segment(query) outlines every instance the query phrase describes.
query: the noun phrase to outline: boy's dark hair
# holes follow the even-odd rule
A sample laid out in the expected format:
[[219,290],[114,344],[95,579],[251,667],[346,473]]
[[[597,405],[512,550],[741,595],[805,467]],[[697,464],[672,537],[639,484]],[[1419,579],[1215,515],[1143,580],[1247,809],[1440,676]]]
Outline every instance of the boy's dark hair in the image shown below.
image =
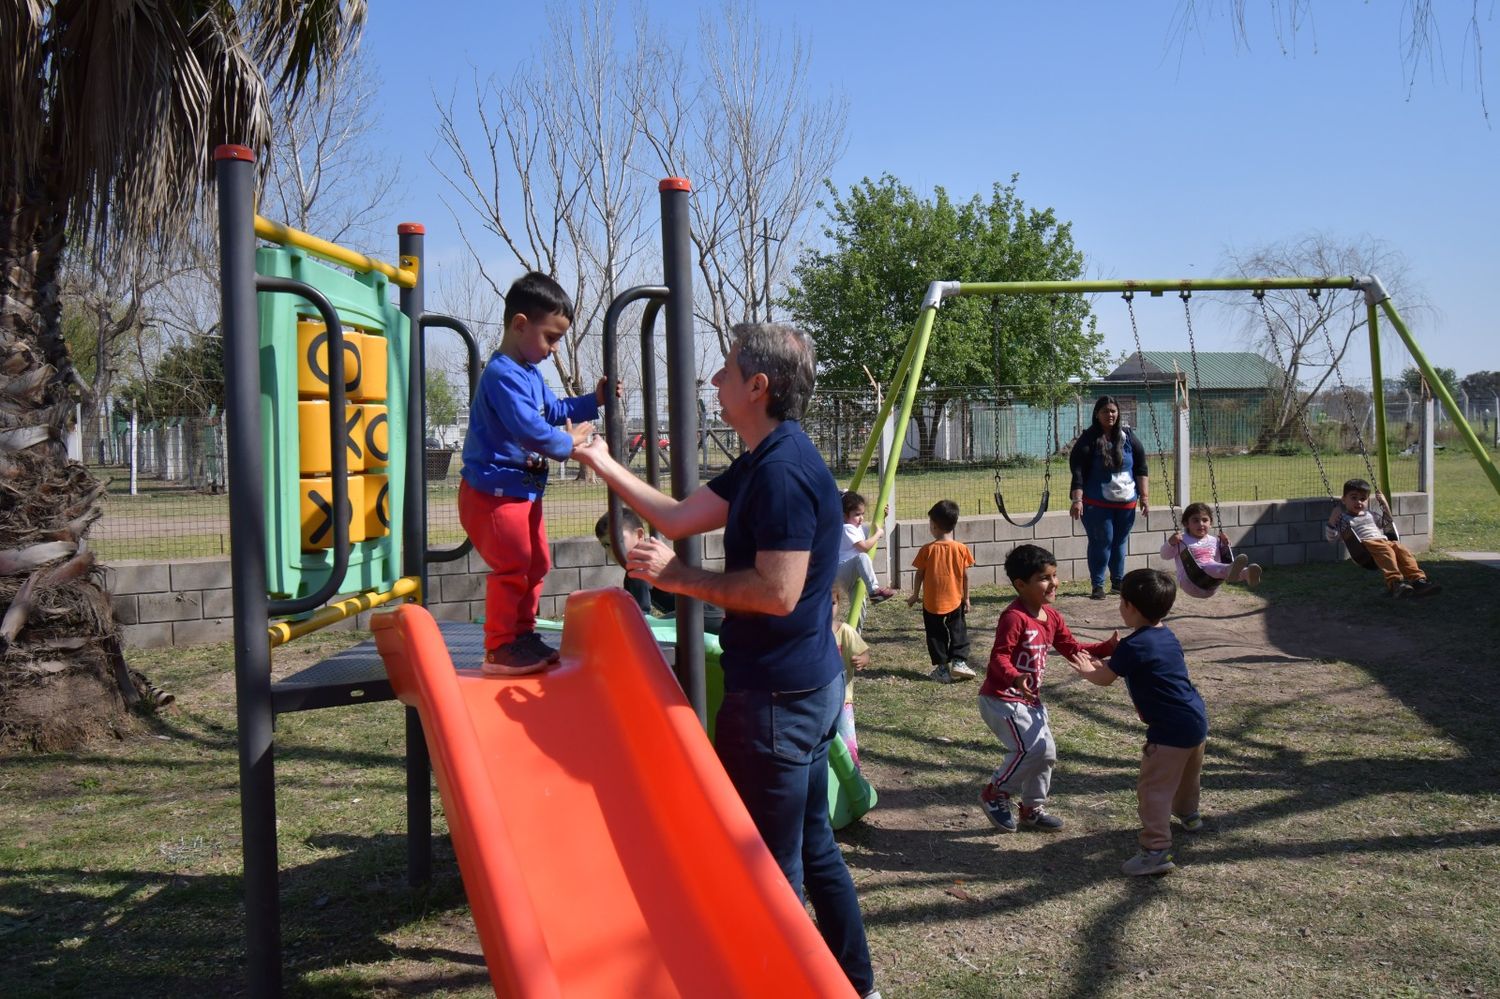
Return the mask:
[[846,518],[852,515],[858,510],[867,506],[866,501],[862,495],[852,490],[847,490],[842,495],[841,499],[843,515]]
[[958,504],[951,500],[940,500],[933,505],[928,512],[929,520],[941,528],[945,533],[952,532],[958,523],[960,510]]
[[[622,531],[630,531],[640,529],[644,526],[638,515],[632,510],[622,506],[618,516]],[[603,541],[608,540],[609,524],[609,516],[606,512],[596,521],[595,530],[596,539]]]
[[523,314],[532,319],[537,319],[547,315],[561,315],[571,323],[574,318],[574,304],[559,283],[549,276],[540,272],[532,271],[517,279],[510,287],[505,297],[503,320],[507,328],[516,314]]
[[1004,567],[1007,576],[1014,582],[1023,582],[1030,579],[1048,566],[1056,566],[1056,558],[1049,550],[1033,544],[1024,544],[1016,547],[1006,556]]
[[1342,495],[1348,495],[1352,493],[1357,493],[1362,494],[1367,497],[1375,491],[1371,483],[1361,478],[1351,478],[1344,483]]
[[1120,589],[1121,597],[1132,605],[1152,624],[1156,624],[1166,617],[1175,602],[1177,587],[1172,577],[1156,569],[1142,568],[1127,573],[1121,582]]
[[1201,502],[1194,502],[1185,507],[1182,513],[1182,520],[1184,523],[1190,518],[1198,514],[1206,514],[1212,522],[1213,518],[1213,514],[1209,504]]

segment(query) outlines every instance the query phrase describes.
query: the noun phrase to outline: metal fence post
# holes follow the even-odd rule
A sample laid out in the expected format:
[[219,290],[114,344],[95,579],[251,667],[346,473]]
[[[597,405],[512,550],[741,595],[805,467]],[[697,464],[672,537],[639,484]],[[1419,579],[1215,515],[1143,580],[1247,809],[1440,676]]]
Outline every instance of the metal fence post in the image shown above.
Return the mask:
[[1174,399],[1180,400],[1174,407],[1175,414],[1174,425],[1174,458],[1176,469],[1176,503],[1179,508],[1184,508],[1191,503],[1191,447],[1190,414],[1188,396],[1185,383],[1179,381],[1174,383]]

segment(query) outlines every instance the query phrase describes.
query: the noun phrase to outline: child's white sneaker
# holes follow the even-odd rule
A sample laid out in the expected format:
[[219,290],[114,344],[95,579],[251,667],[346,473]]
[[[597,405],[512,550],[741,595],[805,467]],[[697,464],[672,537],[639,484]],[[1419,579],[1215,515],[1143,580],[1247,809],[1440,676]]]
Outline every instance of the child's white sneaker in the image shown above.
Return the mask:
[[930,679],[943,684],[951,684],[953,681],[953,677],[948,666],[944,664],[940,664],[933,667],[928,675]]
[[975,670],[969,666],[965,660],[960,659],[953,660],[948,664],[950,673],[954,680],[971,679],[976,678],[977,674]]
[[1251,563],[1245,567],[1244,576],[1247,587],[1257,587],[1261,581],[1263,570],[1259,564]]
[[1248,555],[1241,553],[1235,556],[1226,577],[1226,581],[1231,583],[1238,582],[1245,571],[1249,562]]

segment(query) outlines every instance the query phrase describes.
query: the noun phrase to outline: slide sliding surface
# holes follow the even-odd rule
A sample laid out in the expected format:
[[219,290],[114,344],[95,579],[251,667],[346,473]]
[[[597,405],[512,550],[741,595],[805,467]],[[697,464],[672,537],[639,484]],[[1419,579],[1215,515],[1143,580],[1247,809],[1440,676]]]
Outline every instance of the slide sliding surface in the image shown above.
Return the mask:
[[669,670],[639,610],[622,590],[575,592],[567,603],[561,662],[532,677],[485,678],[475,669],[455,670],[436,624],[425,609],[412,604],[373,618],[376,641],[399,699],[419,710],[473,915],[497,995],[525,997],[714,996],[853,996],[847,980],[763,843]]

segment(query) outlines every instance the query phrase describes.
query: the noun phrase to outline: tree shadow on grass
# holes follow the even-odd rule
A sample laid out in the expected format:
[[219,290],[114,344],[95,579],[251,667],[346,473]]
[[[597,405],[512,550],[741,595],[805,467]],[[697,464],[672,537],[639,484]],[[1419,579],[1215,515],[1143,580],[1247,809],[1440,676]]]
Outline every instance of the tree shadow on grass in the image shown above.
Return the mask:
[[[175,997],[241,993],[246,979],[243,889],[239,875],[189,875],[123,870],[56,868],[0,870],[0,912],[22,914],[0,923],[5,944],[0,969],[7,997],[123,995]],[[421,974],[383,987],[385,993],[412,994],[484,986],[489,977],[481,955],[440,945],[394,946],[385,937],[421,920],[447,916],[467,922],[465,894],[446,838],[435,840],[435,880],[423,889],[406,885],[404,836],[317,836],[311,844],[338,854],[281,872],[281,925],[285,989],[288,995],[368,995],[368,979],[324,980],[321,973],[359,965],[379,965],[399,958],[419,965],[441,960],[461,966],[455,970],[423,968]]]

